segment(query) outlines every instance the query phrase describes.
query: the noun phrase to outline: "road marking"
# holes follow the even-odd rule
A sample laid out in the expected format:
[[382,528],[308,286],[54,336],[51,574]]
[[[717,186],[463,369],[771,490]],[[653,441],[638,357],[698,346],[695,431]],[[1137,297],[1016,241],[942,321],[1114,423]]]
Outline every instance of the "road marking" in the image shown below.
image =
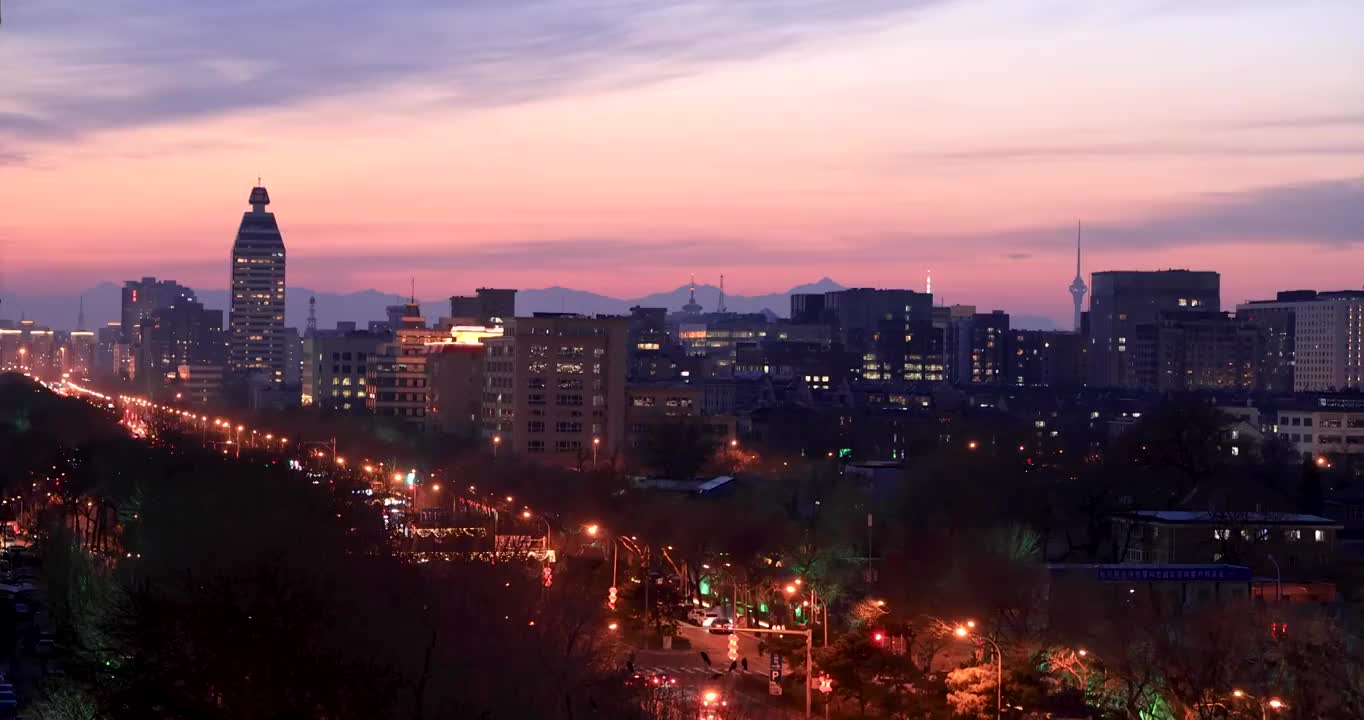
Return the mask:
[[[672,666],[648,666],[646,667],[637,667],[636,672],[662,674],[668,675],[688,673],[725,675],[730,673],[727,667],[714,669],[697,666],[678,667]],[[737,674],[763,674],[751,669],[736,668],[733,672]]]

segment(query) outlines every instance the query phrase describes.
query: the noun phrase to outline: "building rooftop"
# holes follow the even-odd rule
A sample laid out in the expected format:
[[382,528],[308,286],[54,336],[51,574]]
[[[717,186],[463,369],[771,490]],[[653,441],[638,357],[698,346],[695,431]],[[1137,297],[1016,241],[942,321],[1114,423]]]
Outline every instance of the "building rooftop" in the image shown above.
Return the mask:
[[1336,521],[1321,516],[1308,514],[1275,512],[1227,512],[1164,510],[1136,510],[1118,514],[1117,516],[1173,524],[1225,524],[1233,522],[1252,524],[1283,525],[1309,525],[1340,526]]

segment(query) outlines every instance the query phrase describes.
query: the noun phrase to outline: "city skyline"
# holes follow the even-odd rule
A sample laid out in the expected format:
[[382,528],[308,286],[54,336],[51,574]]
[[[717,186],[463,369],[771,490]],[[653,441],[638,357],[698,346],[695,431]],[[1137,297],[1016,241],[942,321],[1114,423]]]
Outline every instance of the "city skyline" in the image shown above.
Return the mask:
[[[1085,271],[1180,267],[1221,272],[1227,307],[1289,287],[1358,288],[1364,206],[1364,93],[1355,81],[1364,54],[1349,34],[1364,12],[1350,2],[1178,8],[1155,2],[1127,2],[1096,10],[953,2],[725,6],[570,3],[444,9],[404,4],[386,13],[352,3],[315,17],[307,3],[231,14],[130,2],[113,11],[71,12],[59,5],[8,7],[0,61],[29,71],[0,104],[0,180],[13,204],[0,224],[0,293],[68,290],[152,274],[200,287],[221,288],[242,187],[261,173],[284,211],[291,256],[290,285],[335,291],[406,288],[410,276],[432,297],[480,286],[577,288],[625,298],[676,285],[692,272],[711,282],[724,272],[734,294],[774,292],[827,275],[848,286],[920,288],[930,266],[946,299],[1068,322],[1074,221],[1085,221]],[[304,57],[288,41],[306,26],[312,41],[336,48],[363,34],[373,46]],[[226,46],[201,30],[209,21],[260,29],[244,47]],[[1280,260],[1289,246],[1299,248],[1291,277]],[[414,37],[454,53],[439,62]],[[107,190],[132,184],[148,202]],[[138,227],[137,252],[128,252],[126,227]]]

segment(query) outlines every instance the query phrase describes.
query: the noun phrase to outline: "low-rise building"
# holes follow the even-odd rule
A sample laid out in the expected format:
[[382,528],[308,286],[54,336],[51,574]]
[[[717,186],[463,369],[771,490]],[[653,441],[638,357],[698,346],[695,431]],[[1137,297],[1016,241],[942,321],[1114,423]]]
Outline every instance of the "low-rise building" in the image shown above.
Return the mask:
[[1318,462],[1323,465],[1329,464],[1336,455],[1364,455],[1364,409],[1344,409],[1317,407],[1278,409],[1270,431],[1295,449],[1304,459]]
[[1146,564],[1191,563],[1230,563],[1249,566],[1257,575],[1298,580],[1315,579],[1334,565],[1340,523],[1318,515],[1275,512],[1228,512],[1161,510],[1135,510],[1115,515],[1112,519],[1112,535],[1115,550],[1125,562]]

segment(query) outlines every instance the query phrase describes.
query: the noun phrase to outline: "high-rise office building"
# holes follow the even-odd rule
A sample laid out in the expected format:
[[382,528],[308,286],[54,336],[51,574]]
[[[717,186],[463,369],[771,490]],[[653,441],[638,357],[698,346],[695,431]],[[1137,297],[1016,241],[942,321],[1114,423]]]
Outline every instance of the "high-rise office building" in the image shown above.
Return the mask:
[[[1282,385],[1291,371],[1292,389],[1297,392],[1350,390],[1364,388],[1364,291],[1294,291],[1279,294],[1275,301],[1255,301],[1238,306],[1238,315],[1266,327],[1266,352],[1275,354],[1265,360],[1275,368],[1273,375]],[[1285,338],[1289,333],[1292,338],[1291,343]]]
[[319,330],[303,338],[304,367],[302,373],[301,401],[303,405],[314,405],[328,412],[364,413],[367,409],[369,358],[392,339],[392,333],[357,330],[355,322],[338,322],[336,328]]
[[1084,337],[1081,333],[1034,330],[1012,330],[1008,351],[1009,366],[1006,372],[1006,381],[1011,384],[1023,386],[1074,387],[1082,386],[1086,380],[1084,361]]
[[1315,300],[1317,292],[1309,290],[1278,292],[1274,301],[1252,301],[1237,306],[1236,318],[1259,326],[1264,342],[1264,354],[1260,362],[1260,385],[1263,390],[1280,393],[1293,391],[1296,348],[1296,309],[1299,302]]
[[154,311],[140,322],[134,340],[134,355],[137,369],[135,376],[140,389],[148,393],[154,393],[161,387],[174,380],[181,365],[212,365],[221,367],[225,358],[225,346],[222,327],[222,310],[208,310],[199,302],[182,299],[174,304]]
[[123,340],[122,322],[113,321],[98,329],[94,362],[92,369],[92,376],[99,378],[116,377],[122,374],[117,361],[121,357],[120,348],[127,348]]
[[825,293],[823,315],[832,326],[832,340],[861,356],[860,378],[873,381],[939,381],[943,379],[943,334],[934,331],[932,298],[931,294],[899,289],[854,288]]
[[1098,387],[1135,387],[1139,385],[1132,351],[1138,326],[1154,324],[1161,312],[1185,311],[1220,312],[1220,275],[1215,272],[1181,270],[1152,271],[1112,271],[1095,273],[1092,278],[1089,324],[1090,328],[1090,344],[1088,357],[1090,385]]
[[429,425],[427,415],[429,387],[426,365],[431,350],[427,346],[448,337],[445,331],[427,327],[418,304],[410,301],[403,306],[404,311],[390,341],[382,345],[368,358],[367,377],[368,395],[365,406],[376,416],[393,418],[418,431],[425,432]]
[[427,407],[428,430],[438,433],[469,438],[478,438],[481,427],[482,405],[484,386],[483,369],[486,353],[483,341],[503,336],[505,325],[486,326],[453,326],[447,339],[427,345],[429,353],[426,366],[428,382]]
[[286,262],[285,247],[274,214],[265,209],[270,202],[266,188],[259,186],[252,189],[249,199],[251,210],[243,214],[232,252],[231,287],[229,322],[229,370],[239,376],[259,374],[272,385],[284,383],[286,356],[284,331],[286,284]]
[[155,277],[145,277],[138,281],[126,281],[121,292],[121,324],[122,342],[133,344],[140,323],[158,309],[169,307],[181,301],[195,301],[194,290],[169,280],[158,281]]
[[600,460],[613,457],[625,442],[627,350],[630,319],[621,317],[590,318],[576,315],[542,313],[516,319],[503,338],[485,338],[483,425],[484,441],[498,446],[499,450],[559,464],[584,464],[596,450]]
[[76,379],[87,379],[93,377],[95,372],[96,338],[94,331],[80,329],[69,332],[65,346],[66,350],[62,357],[63,363],[63,372]]
[[515,289],[477,288],[475,296],[450,296],[450,316],[455,324],[471,326],[495,326],[504,324],[507,320],[515,316]]
[[1259,328],[1225,313],[1187,311],[1161,313],[1154,323],[1136,326],[1134,342],[1129,342],[1137,387],[1161,391],[1181,391],[1207,389],[1252,390],[1258,386],[1260,361],[1263,355],[1263,341]]
[[1004,382],[1007,377],[1007,349],[1009,342],[1009,315],[1000,310],[989,313],[976,313],[972,307],[972,312],[951,319],[946,329],[946,338],[944,356],[944,366],[950,380],[959,384],[993,384]]

